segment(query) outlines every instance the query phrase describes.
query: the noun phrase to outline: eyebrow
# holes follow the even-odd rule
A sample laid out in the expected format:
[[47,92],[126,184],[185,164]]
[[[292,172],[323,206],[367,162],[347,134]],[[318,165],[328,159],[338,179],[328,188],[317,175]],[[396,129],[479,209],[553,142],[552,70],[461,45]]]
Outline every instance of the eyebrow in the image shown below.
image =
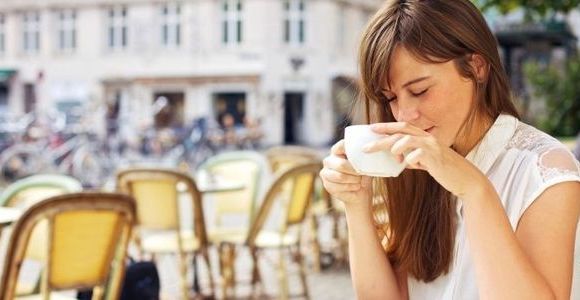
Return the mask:
[[[404,88],[408,86],[416,83],[430,78],[430,76],[425,76],[423,77],[417,78],[410,81],[409,81],[402,86],[402,88]],[[387,89],[383,89],[383,91],[390,91]]]

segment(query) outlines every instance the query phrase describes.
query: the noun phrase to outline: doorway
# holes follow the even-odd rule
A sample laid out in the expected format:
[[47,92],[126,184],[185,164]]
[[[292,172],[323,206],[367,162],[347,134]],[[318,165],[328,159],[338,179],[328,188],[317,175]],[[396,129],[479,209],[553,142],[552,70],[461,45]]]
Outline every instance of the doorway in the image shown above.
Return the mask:
[[298,144],[302,142],[302,138],[304,107],[304,93],[294,92],[288,92],[284,94],[284,144]]
[[24,84],[24,109],[25,113],[28,113],[34,111],[36,106],[36,92],[35,85],[31,83],[28,83]]

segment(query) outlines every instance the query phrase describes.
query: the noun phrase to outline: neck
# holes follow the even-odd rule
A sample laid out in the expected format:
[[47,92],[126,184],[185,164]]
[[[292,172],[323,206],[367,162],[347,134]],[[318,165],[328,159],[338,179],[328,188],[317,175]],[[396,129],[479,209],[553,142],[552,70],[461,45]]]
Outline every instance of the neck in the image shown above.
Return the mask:
[[472,121],[470,125],[468,121],[464,124],[463,130],[461,130],[458,136],[462,137],[457,140],[453,147],[457,153],[464,157],[479,143],[493,124],[494,120],[486,116],[480,115],[476,115]]

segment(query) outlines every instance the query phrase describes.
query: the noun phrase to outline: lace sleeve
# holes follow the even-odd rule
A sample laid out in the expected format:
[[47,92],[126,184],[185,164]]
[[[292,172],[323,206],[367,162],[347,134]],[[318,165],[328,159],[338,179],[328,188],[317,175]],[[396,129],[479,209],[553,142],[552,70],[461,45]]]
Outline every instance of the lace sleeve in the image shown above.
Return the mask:
[[580,163],[575,158],[570,151],[563,147],[555,147],[539,155],[538,167],[543,180],[546,183],[558,181],[563,181],[567,178],[574,180],[574,178],[580,180]]
[[555,145],[552,147],[548,148],[541,152],[537,159],[538,169],[538,181],[535,181],[534,187],[527,196],[522,210],[520,215],[545,191],[549,188],[560,183],[573,181],[580,182],[580,164],[574,157],[569,150],[562,145]]

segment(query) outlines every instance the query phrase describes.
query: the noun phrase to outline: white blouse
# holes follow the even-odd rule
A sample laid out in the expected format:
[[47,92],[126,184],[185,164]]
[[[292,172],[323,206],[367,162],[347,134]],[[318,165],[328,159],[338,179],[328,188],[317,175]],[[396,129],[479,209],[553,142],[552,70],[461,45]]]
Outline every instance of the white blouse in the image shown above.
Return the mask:
[[[522,215],[538,196],[550,186],[567,181],[580,181],[580,164],[566,147],[555,139],[531,126],[527,125],[508,115],[500,115],[478,145],[465,157],[481,170],[493,184],[497,192],[514,231]],[[408,282],[410,299],[478,299],[478,289],[475,274],[475,269],[468,243],[461,205],[462,201],[457,201],[457,228],[454,257],[449,273],[441,276],[431,283],[425,283],[410,276]],[[580,300],[580,227],[576,234],[576,243],[574,261],[574,275],[572,299]]]

